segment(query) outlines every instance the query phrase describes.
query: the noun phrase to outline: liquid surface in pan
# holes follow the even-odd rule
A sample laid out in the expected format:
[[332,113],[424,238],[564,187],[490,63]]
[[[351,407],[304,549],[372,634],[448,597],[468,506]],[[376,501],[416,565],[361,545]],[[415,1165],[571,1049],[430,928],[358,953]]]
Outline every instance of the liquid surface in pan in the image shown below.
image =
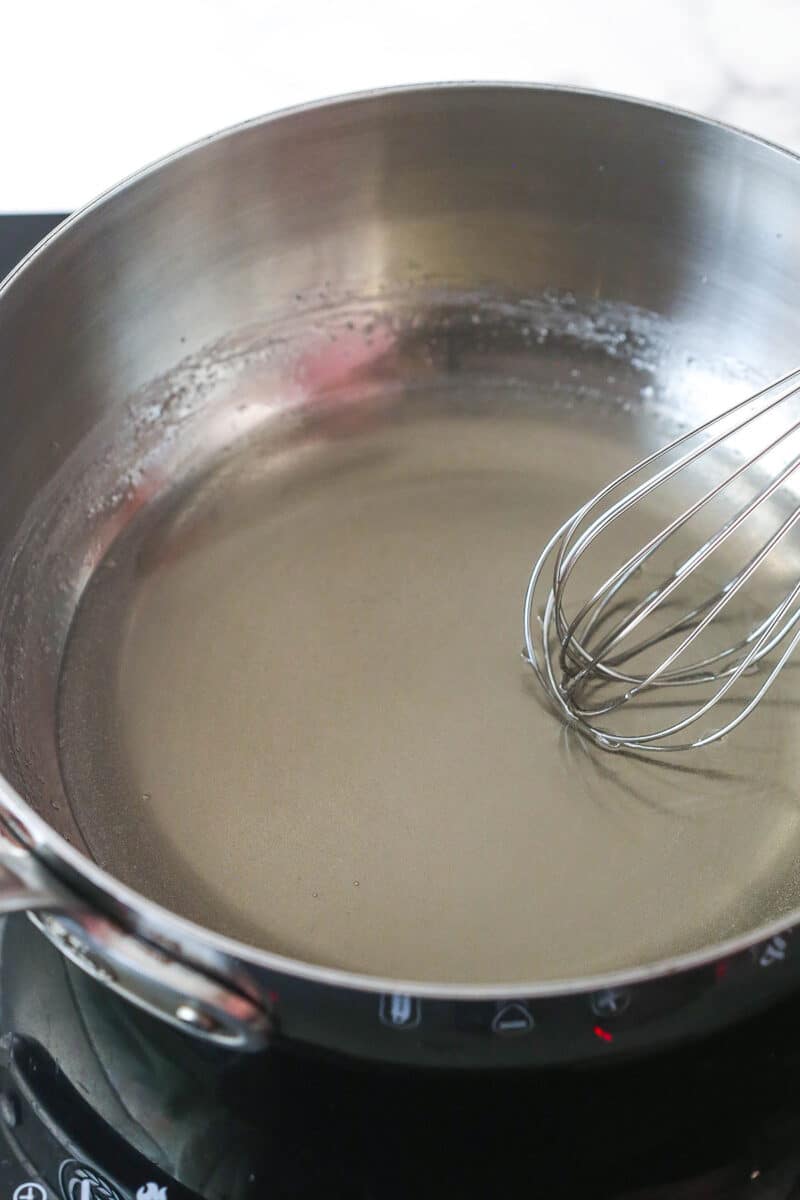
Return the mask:
[[[96,860],[146,894],[218,930],[304,960],[394,977],[475,983],[571,977],[656,960],[750,928],[800,901],[795,866],[800,841],[797,718],[788,677],[730,742],[690,759],[657,761],[605,755],[575,740],[543,706],[531,673],[520,660],[522,597],[532,559],[555,526],[592,492],[667,435],[647,406],[597,400],[482,376],[437,380],[433,374],[406,392],[380,390],[278,436],[268,425],[241,440],[133,518],[92,578],[73,623],[60,688],[61,767],[77,818]],[[632,372],[615,390],[639,395],[644,381]]]

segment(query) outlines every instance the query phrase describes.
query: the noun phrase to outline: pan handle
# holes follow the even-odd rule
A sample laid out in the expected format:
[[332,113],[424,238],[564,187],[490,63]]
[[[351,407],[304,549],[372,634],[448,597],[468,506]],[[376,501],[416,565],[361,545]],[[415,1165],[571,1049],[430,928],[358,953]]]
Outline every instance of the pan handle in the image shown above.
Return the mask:
[[67,901],[67,893],[44,866],[4,823],[0,821],[0,916],[24,910],[58,908]]
[[235,1050],[255,1051],[267,1047],[272,1029],[269,1015],[252,997],[122,927],[120,923],[91,906],[61,883],[0,819],[0,915],[27,910],[32,921],[62,954],[105,986],[152,1015],[203,1040]]

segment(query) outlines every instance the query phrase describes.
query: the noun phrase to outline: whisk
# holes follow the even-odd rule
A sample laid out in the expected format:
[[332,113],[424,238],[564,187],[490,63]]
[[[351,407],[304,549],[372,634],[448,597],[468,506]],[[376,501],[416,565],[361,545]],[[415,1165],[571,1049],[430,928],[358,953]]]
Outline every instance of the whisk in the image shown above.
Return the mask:
[[785,540],[800,519],[800,477],[791,478],[800,466],[800,413],[791,409],[800,399],[799,368],[654,451],[604,487],[556,530],[533,567],[524,602],[524,654],[562,718],[604,749],[653,752],[694,749],[718,741],[742,723],[761,702],[800,640],[800,548]]

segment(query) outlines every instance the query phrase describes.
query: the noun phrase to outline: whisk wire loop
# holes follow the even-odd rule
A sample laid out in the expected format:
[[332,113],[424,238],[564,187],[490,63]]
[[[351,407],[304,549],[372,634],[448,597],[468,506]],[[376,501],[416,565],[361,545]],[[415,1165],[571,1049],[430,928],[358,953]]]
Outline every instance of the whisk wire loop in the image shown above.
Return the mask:
[[[533,566],[524,599],[524,655],[560,715],[603,748],[661,752],[709,745],[737,727],[760,703],[800,641],[800,578],[781,590],[781,599],[749,619],[745,632],[721,647],[708,639],[727,623],[733,624],[746,587],[800,520],[800,501],[754,549],[747,545],[732,576],[710,585],[704,582],[709,559],[731,542],[771,499],[796,498],[788,482],[800,466],[800,451],[772,470],[769,458],[785,451],[787,440],[800,432],[800,418],[788,422],[776,435],[768,425],[766,444],[753,446],[751,426],[800,396],[800,369],[795,369],[644,457],[600,490],[555,531]],[[708,479],[723,464],[725,477],[708,485],[700,496],[682,504],[679,512],[622,558],[569,612],[568,603],[580,566],[603,545],[603,536],[620,520],[646,511],[656,491]],[[642,729],[656,709],[639,703],[658,689],[670,689],[670,702],[680,710],[674,721]],[[710,535],[701,524],[727,496],[746,487],[749,493]],[[680,552],[678,563],[658,572],[657,562],[699,526],[703,534],[699,545]],[[724,699],[739,706],[733,716],[709,729],[703,721]],[[766,672],[753,696],[738,697],[736,683],[760,670]],[[747,450],[733,466],[732,445],[741,444],[746,430]],[[656,579],[637,595],[636,583],[647,569]],[[615,715],[636,717],[618,728],[605,719]],[[692,596],[685,611],[671,611],[687,593]],[[681,735],[696,725],[690,740]],[[782,646],[777,660],[768,660]]]

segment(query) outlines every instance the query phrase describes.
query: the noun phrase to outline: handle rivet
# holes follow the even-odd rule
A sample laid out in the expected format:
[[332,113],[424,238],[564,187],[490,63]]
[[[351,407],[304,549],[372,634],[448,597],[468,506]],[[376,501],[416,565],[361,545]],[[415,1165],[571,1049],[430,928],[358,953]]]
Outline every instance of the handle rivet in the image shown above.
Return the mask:
[[175,1009],[175,1016],[181,1023],[206,1032],[212,1032],[218,1028],[218,1022],[206,1012],[200,1009],[194,1003],[183,1002]]

